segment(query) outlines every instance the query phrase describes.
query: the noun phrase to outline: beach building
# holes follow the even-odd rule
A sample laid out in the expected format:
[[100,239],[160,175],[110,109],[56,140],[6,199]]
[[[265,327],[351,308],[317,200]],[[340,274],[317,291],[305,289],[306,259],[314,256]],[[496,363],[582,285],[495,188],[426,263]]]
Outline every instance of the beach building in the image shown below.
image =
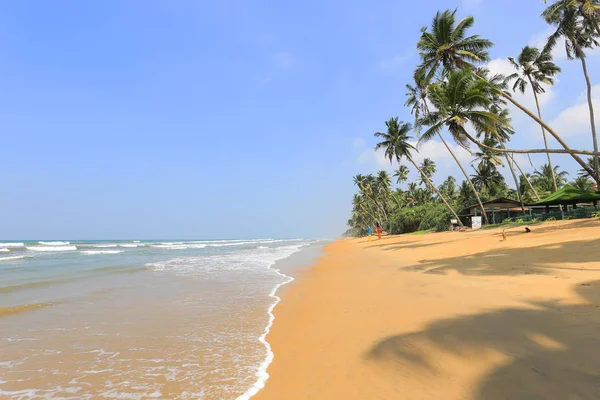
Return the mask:
[[[520,215],[522,215],[522,210],[521,203],[516,200],[504,197],[498,198],[482,202],[482,204],[488,216],[490,223],[501,223],[504,219]],[[479,204],[475,204],[462,211],[466,214],[461,215],[461,217],[465,217],[469,220],[474,216],[478,216],[482,215]],[[525,204],[525,212],[529,213],[530,210],[527,204]]]

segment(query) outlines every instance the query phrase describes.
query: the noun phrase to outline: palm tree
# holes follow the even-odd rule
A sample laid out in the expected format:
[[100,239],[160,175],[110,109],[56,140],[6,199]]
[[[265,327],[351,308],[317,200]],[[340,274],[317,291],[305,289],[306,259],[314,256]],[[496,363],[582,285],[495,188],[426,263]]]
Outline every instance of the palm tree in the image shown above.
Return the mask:
[[400,185],[408,179],[408,175],[410,171],[408,167],[404,165],[399,165],[398,169],[394,171],[394,172],[393,176],[396,178],[396,182],[399,186]]
[[394,157],[399,164],[402,158],[406,158],[419,172],[422,175],[433,190],[444,203],[457,220],[462,227],[462,224],[456,213],[439,191],[413,160],[411,152],[416,149],[409,143],[410,138],[409,133],[412,129],[412,125],[409,123],[399,122],[397,117],[386,120],[387,132],[384,133],[377,132],[373,135],[383,140],[376,145],[375,150],[385,149],[385,156],[392,162]]
[[426,186],[427,188],[427,182],[425,179],[431,180],[433,176],[436,172],[437,171],[435,163],[432,159],[428,158],[425,158],[422,163],[420,167],[422,173],[422,177],[419,182],[420,184]]
[[486,163],[475,169],[475,174],[471,176],[473,183],[478,190],[481,191],[485,190],[490,196],[495,197],[502,191],[506,190],[506,186],[504,178],[498,171],[494,165]]
[[441,68],[442,77],[450,71],[458,68],[473,67],[473,63],[480,63],[490,60],[487,50],[493,46],[492,42],[482,38],[478,35],[467,36],[467,32],[474,24],[474,17],[467,17],[456,23],[456,11],[447,10],[442,13],[438,12],[434,18],[430,30],[427,26],[421,29],[422,35],[416,46],[420,53],[422,63],[418,68],[415,75],[423,74],[429,82]]
[[[565,141],[545,122],[513,98],[506,90],[503,84],[498,84],[497,79],[487,77],[486,69],[480,68],[473,73],[478,79],[487,83],[488,87],[488,95],[496,102],[499,97],[509,102],[522,111],[532,119],[542,126],[549,133],[554,137],[564,150],[556,149],[535,149],[521,150],[501,148],[502,149],[490,149],[504,153],[523,154],[547,153],[564,154],[568,154],[581,166],[587,171],[594,180],[600,184],[600,175],[592,170],[583,160],[579,155],[581,154],[592,155],[600,155],[600,153],[591,151],[571,149]],[[482,147],[486,146],[468,135],[468,139]]]
[[398,199],[393,195],[392,191],[391,182],[391,178],[388,172],[382,170],[378,172],[376,179],[378,189],[381,196],[384,200],[388,200],[389,205],[389,199],[393,199],[398,207],[401,208],[401,205]]
[[[498,152],[491,151],[485,148],[480,148],[480,150],[473,153],[475,157],[473,161],[479,161],[478,168],[485,164],[490,164],[496,167],[501,166],[505,166]],[[497,147],[499,146],[498,142],[496,138],[491,136],[487,136],[483,141],[484,144],[490,147]]]
[[457,189],[456,180],[453,176],[448,176],[447,178],[438,188],[443,195],[448,199],[452,201],[455,201],[458,195]]
[[[417,45],[422,61],[415,74],[415,78],[422,73],[428,81],[439,72],[443,79],[452,69],[465,67],[473,71],[475,63],[481,63],[489,60],[487,50],[493,46],[492,42],[482,38],[478,35],[466,36],[466,31],[475,24],[473,17],[466,17],[457,24],[455,22],[455,12],[447,10],[442,13],[438,12],[433,21],[430,32],[427,27],[422,29],[422,35]],[[496,86],[496,93],[514,105],[543,127],[549,133],[555,138],[564,149],[564,151],[557,150],[535,151],[537,150],[519,151],[523,153],[565,153],[571,155],[583,168],[586,163],[576,154],[585,154],[589,152],[571,149],[563,139],[544,121],[518,102],[503,89]],[[592,176],[600,184],[600,174],[597,170]],[[505,152],[518,153],[507,149]],[[478,79],[486,79],[480,75]]]
[[[487,132],[483,142],[486,145],[490,144],[493,147],[505,148],[504,142],[509,141],[514,132],[512,128],[512,119],[510,118],[510,114],[507,108],[503,108],[496,104],[489,107],[489,111],[495,114],[497,118],[494,132]],[[518,198],[521,205],[522,214],[525,215],[525,206],[520,186],[514,168],[515,164],[520,170],[520,168],[512,156],[508,153],[504,153],[505,158],[514,181]],[[498,152],[490,151],[484,148],[480,148],[482,152],[486,153],[487,152],[491,154],[486,157],[490,158],[498,155]],[[495,166],[499,165],[500,160],[499,157],[496,161]],[[492,145],[497,142],[497,146]],[[502,103],[499,99],[498,103]],[[528,178],[526,177],[527,181],[529,182]]]
[[570,183],[570,184],[575,187],[585,191],[594,191],[593,183],[585,176],[580,176]]
[[552,193],[554,188],[552,177],[553,177],[553,171],[557,182],[559,189],[567,182],[566,176],[569,174],[565,171],[559,171],[559,165],[553,167],[554,171],[550,170],[549,164],[545,164],[541,166],[540,170],[534,170],[533,177],[534,185],[540,190],[547,193]]
[[576,11],[590,27],[591,29],[595,30],[597,35],[600,36],[600,2],[597,0],[557,0],[545,9],[542,15],[547,19],[553,19],[560,18],[560,15],[569,10]]
[[[592,95],[592,86],[588,72],[585,49],[589,49],[599,45],[598,41],[592,36],[596,33],[591,30],[597,28],[597,20],[595,26],[590,26],[588,16],[579,14],[582,8],[572,6],[574,2],[570,2],[562,7],[555,7],[553,5],[546,9],[542,15],[548,23],[556,27],[556,30],[548,39],[545,51],[551,51],[560,39],[564,39],[567,56],[571,61],[576,58],[581,61],[583,71],[587,87],[587,97],[594,150],[594,152],[598,153],[598,144],[596,131],[594,111]],[[594,157],[594,166],[593,170],[596,176],[600,176],[600,161],[597,154]]]
[[[535,100],[539,119],[542,118],[538,95],[546,92],[542,84],[554,85],[553,77],[561,71],[560,67],[552,62],[552,57],[550,52],[541,52],[535,47],[525,46],[522,50],[517,59],[510,57],[508,58],[517,72],[508,77],[509,80],[516,79],[513,87],[513,91],[519,90],[524,94],[528,85],[531,85],[532,90]],[[545,128],[541,127],[545,148],[549,149]],[[553,172],[551,156],[547,154],[548,162]],[[555,182],[555,191],[558,189]]]
[[[580,169],[578,173],[578,176],[585,176],[589,178],[591,178],[591,177],[589,173],[586,169]],[[594,160],[593,157],[589,157],[587,161],[587,165],[591,168],[593,169]]]
[[[425,74],[425,70],[421,69],[420,71],[418,68],[414,75],[415,86],[408,85],[406,86],[407,90],[406,95],[407,99],[405,105],[411,107],[411,112],[415,117],[415,124],[418,130],[420,128],[419,121],[421,115],[427,115],[429,112],[429,108],[427,100],[428,90],[430,83]],[[464,167],[452,149],[444,138],[441,131],[437,135],[468,180],[468,176]]]
[[[445,127],[449,132],[454,140],[462,146],[468,149],[469,141],[466,134],[466,125],[470,123],[479,132],[493,131],[497,122],[497,116],[492,112],[485,110],[492,103],[487,94],[485,82],[474,78],[473,74],[468,69],[462,69],[449,72],[446,80],[429,86],[428,95],[430,101],[436,111],[432,111],[419,120],[419,125],[429,127],[422,135],[418,143],[425,142],[438,135]],[[459,165],[467,181],[471,186],[477,199],[486,223],[487,223],[487,216],[476,189],[473,185],[469,176],[460,163]]]
[[360,192],[360,196],[363,200],[364,205],[375,222],[382,224],[383,220],[382,216],[378,207],[374,199],[371,185],[369,181],[369,176],[366,177],[360,174],[353,177],[354,184],[358,187]]

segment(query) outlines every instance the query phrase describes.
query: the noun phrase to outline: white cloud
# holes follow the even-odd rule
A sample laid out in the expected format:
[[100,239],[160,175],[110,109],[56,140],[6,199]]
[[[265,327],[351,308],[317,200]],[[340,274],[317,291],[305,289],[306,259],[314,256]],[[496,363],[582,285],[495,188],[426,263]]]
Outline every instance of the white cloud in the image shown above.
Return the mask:
[[296,66],[296,58],[292,53],[288,52],[279,52],[271,54],[271,59],[275,65],[281,68],[290,68]]
[[[579,103],[563,110],[558,116],[558,117],[550,122],[550,126],[562,137],[574,136],[578,135],[591,134],[589,111],[586,93],[579,97]],[[596,126],[600,128],[600,85],[597,85],[592,88],[593,94],[592,100],[594,106]]]
[[[541,50],[545,47],[548,37],[554,32],[555,28],[550,26],[543,31],[533,35],[530,39],[528,45],[535,47]],[[558,61],[567,59],[567,56],[563,40],[559,40],[556,45],[552,51],[552,55],[554,59]]]
[[[431,140],[418,147],[415,141],[410,144],[418,148],[418,152],[413,151],[413,159],[418,164],[422,162],[424,158],[429,158],[435,161],[439,171],[454,167],[456,164],[451,155],[443,144],[436,140]],[[368,148],[361,152],[357,158],[358,163],[370,166],[371,168],[384,169],[397,168],[397,163],[395,160],[391,165],[388,158],[386,158],[383,149],[376,151]],[[474,157],[467,150],[458,145],[453,143],[449,143],[450,147],[465,168],[471,161]],[[403,161],[402,163],[412,167],[409,162]]]
[[[438,167],[438,170],[451,168],[456,165],[456,162],[443,143],[436,140],[431,140],[417,147],[417,143],[411,143],[418,148],[418,153],[414,154],[413,159],[418,163],[422,162],[424,158],[429,158],[435,161]],[[459,160],[465,167],[470,163],[473,158],[469,151],[458,145],[446,140],[453,153],[456,155]]]
[[393,68],[403,63],[405,59],[405,57],[398,55],[395,56],[389,59],[385,59],[381,61],[379,65],[381,69],[388,69]]
[[365,145],[365,140],[359,137],[353,139],[352,142],[353,147],[359,149],[364,147]]

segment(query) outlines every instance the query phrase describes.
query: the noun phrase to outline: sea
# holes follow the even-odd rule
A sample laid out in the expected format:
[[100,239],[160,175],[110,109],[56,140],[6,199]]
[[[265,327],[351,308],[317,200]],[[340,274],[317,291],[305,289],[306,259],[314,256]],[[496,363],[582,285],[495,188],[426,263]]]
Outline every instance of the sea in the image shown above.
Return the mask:
[[24,241],[0,242],[0,399],[184,399],[247,400],[262,388],[267,378],[267,367],[273,358],[267,335],[274,319],[273,309],[279,300],[277,293],[279,287],[291,281],[302,265],[317,257],[325,241],[313,239],[258,239],[254,240],[230,240]]

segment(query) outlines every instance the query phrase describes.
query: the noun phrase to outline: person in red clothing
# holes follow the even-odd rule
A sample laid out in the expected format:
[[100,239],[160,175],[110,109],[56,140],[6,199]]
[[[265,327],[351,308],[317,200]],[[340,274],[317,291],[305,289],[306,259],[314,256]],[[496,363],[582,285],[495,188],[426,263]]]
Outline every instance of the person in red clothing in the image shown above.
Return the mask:
[[381,228],[378,222],[377,225],[377,229],[376,227],[377,231],[378,239],[381,239]]

